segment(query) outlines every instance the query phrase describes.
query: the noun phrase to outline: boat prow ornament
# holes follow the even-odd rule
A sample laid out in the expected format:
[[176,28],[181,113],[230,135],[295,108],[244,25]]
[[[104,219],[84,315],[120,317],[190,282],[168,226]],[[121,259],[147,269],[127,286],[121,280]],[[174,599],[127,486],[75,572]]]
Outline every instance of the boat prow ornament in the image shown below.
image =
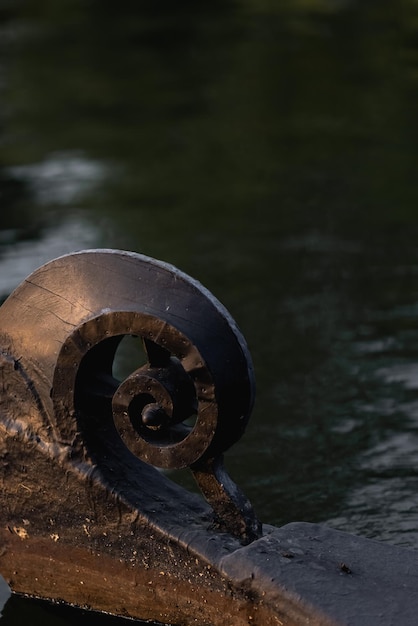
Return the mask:
[[[35,270],[0,307],[0,572],[14,592],[123,616],[174,624],[245,625],[414,624],[418,610],[416,553],[305,523],[293,523],[279,529],[260,525],[249,501],[228,476],[223,465],[223,453],[243,435],[254,402],[254,375],[250,355],[242,334],[225,308],[199,283],[172,266],[138,254],[112,250],[89,250],[60,257]],[[125,336],[142,343],[144,359],[131,374],[117,375],[118,349]],[[205,499],[179,486],[158,469],[190,468]]]

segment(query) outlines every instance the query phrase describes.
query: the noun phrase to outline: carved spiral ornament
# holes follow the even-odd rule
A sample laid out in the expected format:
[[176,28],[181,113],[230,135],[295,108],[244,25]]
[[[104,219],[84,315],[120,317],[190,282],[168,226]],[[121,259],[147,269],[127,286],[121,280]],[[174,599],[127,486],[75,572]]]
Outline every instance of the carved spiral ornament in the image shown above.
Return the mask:
[[[180,468],[189,466],[202,457],[215,440],[219,418],[214,382],[206,364],[199,351],[183,333],[160,318],[145,313],[131,312],[106,312],[80,326],[65,342],[59,355],[54,375],[52,396],[62,432],[67,437],[65,416],[75,411],[80,428],[93,419],[97,429],[110,413],[118,434],[130,451],[143,460],[160,468]],[[142,339],[148,363],[135,370],[123,380],[118,380],[113,373],[117,348],[126,334]],[[74,387],[74,396],[69,392]]]
[[[81,437],[84,445],[94,456],[92,432],[107,431],[112,438],[116,433],[127,448],[140,459],[160,468],[179,468],[193,465],[201,459],[219,456],[243,434],[253,404],[254,382],[251,360],[243,337],[226,309],[198,282],[170,265],[138,254],[111,250],[89,250],[60,257],[37,270],[22,283],[1,307],[2,334],[12,339],[13,351],[35,364],[35,370],[42,371],[42,384],[49,385],[50,404],[44,403],[45,426],[52,430],[57,441],[69,445]],[[122,380],[116,375],[115,364],[119,345],[126,335],[142,340],[146,361]]]

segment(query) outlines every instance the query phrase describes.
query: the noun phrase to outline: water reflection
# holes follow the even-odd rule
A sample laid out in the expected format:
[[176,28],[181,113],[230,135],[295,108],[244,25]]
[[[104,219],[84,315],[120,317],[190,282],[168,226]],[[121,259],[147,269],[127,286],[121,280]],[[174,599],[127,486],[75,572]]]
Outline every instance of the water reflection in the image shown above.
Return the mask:
[[10,590],[8,586],[2,577],[0,575],[0,619],[1,617],[3,608],[10,595]]
[[[93,192],[105,177],[105,167],[101,164],[90,161],[80,154],[72,152],[48,154],[42,162],[0,168],[0,197],[3,208],[0,218],[0,298],[3,299],[35,269],[52,258],[76,250],[97,246],[100,239],[99,230],[90,218],[78,209],[78,203],[83,202],[88,194]],[[64,214],[59,209],[63,207],[68,207]]]
[[[16,287],[34,270],[51,259],[75,250],[97,247],[100,238],[99,231],[92,222],[76,214],[67,216],[61,223],[48,225],[40,231],[37,238],[20,240],[11,244],[3,243],[0,247],[0,298],[4,299]],[[16,235],[13,230],[9,237],[14,239]]]
[[43,205],[75,205],[97,186],[103,182],[106,173],[103,165],[88,160],[80,154],[74,153],[60,153],[48,155],[43,162],[10,167],[7,172],[11,178],[30,189],[31,201]]
[[251,498],[261,519],[278,525],[293,520],[322,521],[351,532],[418,548],[418,494],[413,458],[417,446],[418,278],[418,230],[417,17],[415,2],[404,2],[402,16],[394,3],[302,1],[290,3],[214,2],[203,8],[200,3],[129,2],[115,15],[113,3],[66,1],[55,7],[46,2],[23,2],[0,13],[2,83],[0,197],[0,293],[5,294],[38,264],[70,250],[99,245],[131,249],[171,262],[202,281],[229,308],[244,332],[254,359],[258,385],[257,403],[247,436],[227,454],[230,472]]

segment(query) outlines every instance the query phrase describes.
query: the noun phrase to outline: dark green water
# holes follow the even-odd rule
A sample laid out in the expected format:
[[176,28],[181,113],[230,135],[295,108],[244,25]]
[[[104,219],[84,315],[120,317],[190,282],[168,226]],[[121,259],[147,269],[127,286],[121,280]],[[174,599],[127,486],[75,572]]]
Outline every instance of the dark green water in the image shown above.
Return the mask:
[[278,525],[297,520],[322,522],[339,529],[401,545],[418,548],[418,242],[418,6],[412,0],[379,2],[308,0],[288,2],[216,1],[209,3],[156,1],[112,3],[107,0],[3,1],[0,10],[0,295],[4,297],[31,271],[49,259],[69,251],[89,247],[113,247],[134,250],[172,263],[201,281],[226,305],[243,331],[254,360],[258,388],[256,406],[245,437],[226,455],[229,471],[251,499],[261,520]]

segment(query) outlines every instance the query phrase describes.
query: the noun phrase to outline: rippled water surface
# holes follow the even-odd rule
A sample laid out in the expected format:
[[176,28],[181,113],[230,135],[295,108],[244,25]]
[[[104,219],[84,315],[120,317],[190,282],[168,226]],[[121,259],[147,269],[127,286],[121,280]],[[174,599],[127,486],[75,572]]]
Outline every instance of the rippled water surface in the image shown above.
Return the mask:
[[321,0],[276,3],[260,2],[128,2],[122,11],[106,1],[20,2],[3,3],[0,13],[0,293],[2,299],[37,266],[63,253],[89,247],[131,249],[172,263],[201,281],[225,304],[241,327],[253,356],[257,381],[257,402],[246,435],[227,455],[227,468],[250,498],[261,520],[278,525],[297,520],[321,522],[342,530],[418,549],[418,230],[418,7],[413,1],[379,3]]

